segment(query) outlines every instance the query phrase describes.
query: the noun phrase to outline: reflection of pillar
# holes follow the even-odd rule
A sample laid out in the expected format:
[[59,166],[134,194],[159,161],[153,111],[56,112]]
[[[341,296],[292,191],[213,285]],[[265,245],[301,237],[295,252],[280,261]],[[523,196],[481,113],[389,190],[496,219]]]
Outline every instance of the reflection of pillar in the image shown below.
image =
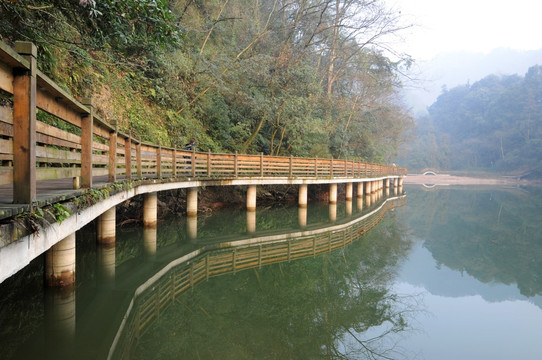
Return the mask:
[[352,200],[346,200],[346,213],[347,215],[351,215],[352,213]]
[[190,188],[189,190],[188,188],[187,201],[187,214],[189,217],[198,215],[197,214],[198,200],[197,193],[198,189],[196,188]]
[[372,201],[371,194],[366,194],[365,197],[365,202],[366,206],[370,207],[372,203]]
[[351,183],[346,183],[345,195],[345,199],[348,200],[352,200],[353,194],[353,184]]
[[329,187],[329,203],[332,204],[336,204],[337,202],[337,184],[330,184]]
[[337,216],[337,204],[335,203],[330,203],[329,206],[329,218],[331,221],[335,221]]
[[74,232],[50,248],[46,253],[46,281],[48,286],[53,287],[61,287],[74,285],[75,281],[75,266],[76,260],[75,237],[75,232]]
[[197,221],[197,216],[189,216],[186,221],[187,227],[187,236],[189,240],[195,240],[197,237],[198,232]]
[[388,187],[386,187],[385,190],[385,195],[388,196],[389,196],[390,192],[390,188]]
[[246,205],[247,211],[255,211],[256,209],[256,185],[249,185],[247,189],[247,200]]
[[371,201],[372,203],[376,203],[379,198],[377,193],[372,193],[371,196]]
[[307,224],[307,207],[298,207],[298,223],[300,227],[305,227]]
[[365,181],[365,195],[369,195],[370,194],[372,190],[371,189],[372,182],[371,181],[367,181],[366,183]]
[[393,190],[394,195],[397,195],[398,191],[398,187],[395,187],[394,185]]
[[364,183],[362,182],[358,183],[357,184],[357,196],[358,198],[362,197],[364,193],[363,189]]
[[76,297],[75,286],[63,287],[65,288],[49,289],[45,292],[45,302],[46,338],[48,344],[54,344],[55,349],[53,353],[60,358],[68,358],[74,345],[76,332]]
[[246,220],[246,224],[247,232],[250,233],[254,233],[256,230],[256,211],[253,211],[247,210],[246,215],[247,216]]
[[115,243],[111,243],[107,244],[98,244],[97,251],[97,269],[99,281],[106,285],[114,283],[115,277],[116,254]]
[[117,208],[113,207],[106,211],[98,217],[97,236],[98,243],[103,244],[110,244],[115,242],[115,237],[116,215],[115,213]]
[[143,213],[143,221],[144,227],[156,227],[157,223],[157,192],[152,192],[144,194]]
[[298,207],[306,208],[307,207],[308,199],[307,201],[308,195],[308,188],[307,184],[302,184],[299,187]]
[[357,207],[358,211],[361,211],[363,208],[363,198],[362,196],[358,196],[357,199]]
[[148,256],[153,256],[156,254],[157,244],[157,228],[155,227],[145,227],[147,228],[143,228],[143,243],[144,253]]

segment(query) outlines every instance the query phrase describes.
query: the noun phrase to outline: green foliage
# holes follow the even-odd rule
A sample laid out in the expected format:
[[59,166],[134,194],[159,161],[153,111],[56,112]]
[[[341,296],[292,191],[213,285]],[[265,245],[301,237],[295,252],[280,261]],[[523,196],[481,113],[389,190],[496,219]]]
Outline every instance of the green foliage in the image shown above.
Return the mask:
[[474,169],[530,173],[538,177],[542,175],[542,67],[537,65],[530,68],[524,78],[517,75],[507,76],[491,75],[471,85],[463,85],[443,92],[436,102],[429,108],[429,116],[421,119],[418,124],[418,140],[411,155],[411,166],[419,169],[427,167],[456,170]]
[[52,205],[52,214],[56,221],[60,224],[66,219],[71,216],[71,212],[63,205],[60,203],[56,203]]
[[168,146],[181,146],[191,138],[197,138],[199,150],[234,151],[280,155],[335,157],[383,162],[389,161],[396,152],[401,136],[410,123],[410,116],[398,103],[397,89],[400,85],[397,79],[398,68],[411,64],[409,57],[395,63],[375,49],[381,36],[399,31],[397,14],[386,9],[383,2],[313,0],[294,0],[279,6],[278,1],[226,0],[199,1],[183,0],[150,0],[16,1],[0,0],[2,28],[0,35],[7,43],[22,39],[36,42],[39,50],[38,67],[76,97],[94,97],[99,114],[107,120],[116,119],[121,131],[130,132],[146,141]]

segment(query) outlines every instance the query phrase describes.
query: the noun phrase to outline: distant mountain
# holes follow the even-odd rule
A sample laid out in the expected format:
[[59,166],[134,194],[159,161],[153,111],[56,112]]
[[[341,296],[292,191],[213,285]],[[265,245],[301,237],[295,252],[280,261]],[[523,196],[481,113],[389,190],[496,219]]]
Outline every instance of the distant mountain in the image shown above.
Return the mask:
[[408,106],[412,108],[414,115],[425,114],[428,106],[435,102],[444,87],[449,89],[459,85],[475,82],[491,74],[502,75],[525,74],[530,66],[537,65],[542,65],[542,49],[529,51],[523,51],[499,48],[487,54],[466,52],[456,52],[440,54],[430,61],[420,63],[415,65],[413,77],[421,79],[418,83],[405,89],[405,100]]

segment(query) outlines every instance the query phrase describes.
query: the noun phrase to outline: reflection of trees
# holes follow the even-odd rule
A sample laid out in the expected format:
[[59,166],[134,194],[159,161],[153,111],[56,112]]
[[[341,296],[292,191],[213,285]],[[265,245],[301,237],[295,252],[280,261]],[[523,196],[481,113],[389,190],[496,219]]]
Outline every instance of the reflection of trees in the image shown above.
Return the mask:
[[539,275],[542,271],[542,189],[530,189],[526,192],[515,192],[487,190],[481,191],[440,190],[436,192],[418,192],[408,200],[413,211],[409,214],[414,231],[423,231],[422,235],[425,240],[425,245],[431,252],[436,261],[454,270],[463,271],[485,283],[494,282],[517,285],[522,295],[531,296],[542,294],[542,280]]
[[[177,298],[177,304],[168,308],[141,339],[134,353],[138,358],[205,358],[238,359],[247,358],[272,359],[295,358],[305,359],[316,358],[391,358],[397,354],[395,348],[387,348],[386,335],[408,330],[407,316],[412,310],[411,303],[390,292],[389,286],[399,262],[405,255],[411,244],[404,240],[395,222],[388,217],[361,239],[344,249],[313,258],[304,259],[220,277],[198,285],[195,291],[187,292]],[[377,328],[380,334],[370,335],[366,333]]]

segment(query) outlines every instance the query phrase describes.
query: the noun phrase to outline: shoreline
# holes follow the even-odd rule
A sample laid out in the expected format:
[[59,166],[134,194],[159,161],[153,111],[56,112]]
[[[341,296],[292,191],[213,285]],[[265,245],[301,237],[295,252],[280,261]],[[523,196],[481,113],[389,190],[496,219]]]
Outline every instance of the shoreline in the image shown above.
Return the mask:
[[411,175],[407,175],[404,179],[404,184],[437,185],[503,185],[508,186],[531,185],[531,182],[525,180],[521,180],[515,177],[485,178],[480,178],[465,176],[446,175],[442,174],[434,175],[413,174]]

